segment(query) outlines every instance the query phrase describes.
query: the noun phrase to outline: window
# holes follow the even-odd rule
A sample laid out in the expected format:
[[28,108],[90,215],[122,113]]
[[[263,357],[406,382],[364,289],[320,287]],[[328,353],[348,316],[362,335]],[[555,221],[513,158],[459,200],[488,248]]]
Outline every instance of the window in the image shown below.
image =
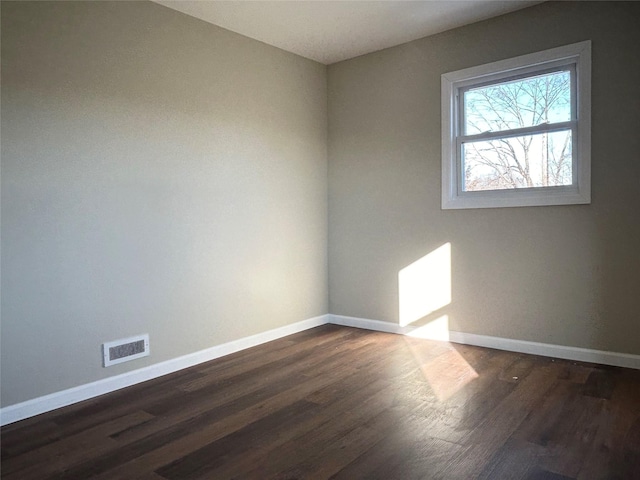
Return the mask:
[[590,204],[590,41],[579,43],[442,75],[442,208],[446,209],[575,204]]

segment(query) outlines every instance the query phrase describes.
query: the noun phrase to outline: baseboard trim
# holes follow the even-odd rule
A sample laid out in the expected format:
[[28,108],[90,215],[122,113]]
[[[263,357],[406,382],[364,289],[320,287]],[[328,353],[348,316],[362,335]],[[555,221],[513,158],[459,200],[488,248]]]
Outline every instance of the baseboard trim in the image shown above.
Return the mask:
[[[629,354],[542,343],[452,331],[448,332],[448,342],[471,345],[510,351],[598,364],[640,369],[640,355]],[[403,327],[393,323],[348,316],[334,315],[329,315],[329,323],[340,325],[405,335],[412,335],[417,332],[418,328],[410,326]],[[444,340],[441,336],[428,337],[421,334],[421,338],[431,338],[435,340]]]
[[364,329],[378,331],[387,333],[402,334],[406,333],[405,329],[396,324],[388,322],[367,319],[356,317],[329,314],[328,323],[338,325]]
[[[6,425],[44,413],[156,378],[280,338],[328,323],[383,332],[412,336],[418,332],[418,328],[410,326],[403,327],[389,322],[338,315],[327,314],[226,343],[139,369],[26,401],[0,409],[0,426]],[[640,355],[629,354],[588,349],[481,335],[453,331],[449,331],[447,340],[453,343],[465,344],[510,351],[592,363],[640,369]],[[438,335],[431,337],[420,332],[420,337],[444,340]]]
[[9,406],[0,409],[0,425],[6,425],[50,411],[89,399],[168,374],[242,350],[328,323],[328,314],[313,318],[219,345],[186,355],[118,375],[68,389]]

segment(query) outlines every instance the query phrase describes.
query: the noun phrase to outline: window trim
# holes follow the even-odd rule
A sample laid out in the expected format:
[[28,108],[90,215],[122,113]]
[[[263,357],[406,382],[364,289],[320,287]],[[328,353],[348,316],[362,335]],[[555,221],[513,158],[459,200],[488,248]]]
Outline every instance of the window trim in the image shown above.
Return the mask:
[[[459,209],[582,204],[591,204],[591,170],[590,147],[591,119],[591,40],[443,74],[441,78],[442,108],[442,209]],[[462,118],[462,107],[459,100],[461,92],[470,88],[499,82],[505,79],[521,76],[525,77],[544,72],[568,68],[574,69],[575,97],[572,101],[572,120],[564,123],[565,129],[571,126],[573,147],[573,183],[569,186],[560,186],[466,192],[462,189],[460,148],[461,140],[466,137],[459,134]],[[521,132],[538,127],[527,127]],[[554,124],[552,129],[557,129],[559,124]]]

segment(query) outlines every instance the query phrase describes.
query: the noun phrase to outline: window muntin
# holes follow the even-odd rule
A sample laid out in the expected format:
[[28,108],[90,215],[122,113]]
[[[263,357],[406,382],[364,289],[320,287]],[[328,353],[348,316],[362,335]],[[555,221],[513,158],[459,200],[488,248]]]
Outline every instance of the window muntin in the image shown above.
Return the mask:
[[510,206],[553,205],[590,202],[590,41],[576,44],[442,75],[443,92],[443,179],[442,208],[480,208]]

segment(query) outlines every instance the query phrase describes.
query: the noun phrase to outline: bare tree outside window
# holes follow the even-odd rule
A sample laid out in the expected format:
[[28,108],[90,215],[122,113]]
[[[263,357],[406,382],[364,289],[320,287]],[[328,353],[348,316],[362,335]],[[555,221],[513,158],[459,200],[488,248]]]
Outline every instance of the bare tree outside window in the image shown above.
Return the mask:
[[462,148],[463,186],[465,191],[497,190],[572,185],[572,161],[572,130],[566,126],[548,131],[530,133],[519,130],[542,125],[568,122],[572,120],[571,97],[571,72],[565,70],[470,89],[463,92],[463,128],[465,136],[483,135],[483,139],[466,141]]

